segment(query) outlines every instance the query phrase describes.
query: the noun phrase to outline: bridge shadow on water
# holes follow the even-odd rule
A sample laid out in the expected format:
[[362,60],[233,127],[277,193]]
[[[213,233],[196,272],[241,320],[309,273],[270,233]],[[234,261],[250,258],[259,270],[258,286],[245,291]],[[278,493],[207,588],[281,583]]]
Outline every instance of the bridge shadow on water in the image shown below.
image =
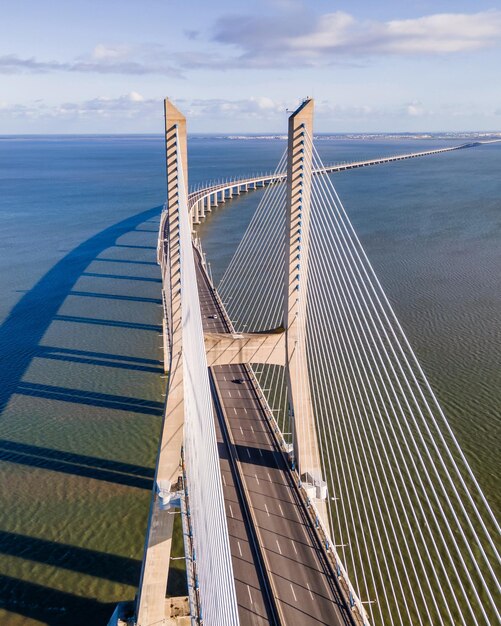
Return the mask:
[[0,575],[0,588],[1,592],[0,609],[23,616],[50,626],[87,626],[91,624],[106,624],[115,607],[115,603],[104,603],[92,598],[84,598],[80,596],[34,583],[18,579],[5,575]]
[[71,474],[122,485],[132,486],[143,489],[151,490],[153,481],[154,472],[152,468],[144,467],[62,451],[0,439],[0,461],[4,461],[46,469],[53,471]]
[[[134,357],[93,351],[59,348],[61,347],[40,346],[37,355],[46,360],[53,360],[65,362],[70,362],[121,369],[146,372],[159,374],[163,374],[163,369],[160,365],[158,360]],[[64,316],[56,316],[55,319],[59,319]],[[146,327],[142,330],[149,330]]]
[[[116,244],[118,239],[132,230],[139,224],[160,213],[162,207],[156,207],[128,218],[104,230],[85,241],[70,252],[43,276],[34,287],[23,296],[0,327],[0,354],[4,363],[8,363],[8,367],[2,367],[0,373],[0,413],[2,412],[30,364],[39,344],[67,297],[72,291],[77,281],[85,272],[90,263],[98,257],[100,253],[111,247],[134,248],[154,250],[155,246],[135,246]],[[81,295],[107,298],[129,299],[129,296],[118,296],[114,294],[85,293],[76,291],[71,295]],[[158,299],[145,299],[157,304],[162,302]]]
[[[161,360],[151,357],[152,342],[157,350],[160,310],[158,267],[155,262],[155,245],[144,245],[155,237],[154,225],[161,211],[160,205],[127,218],[87,239],[63,257],[18,301],[0,327],[0,433],[0,470],[19,483],[24,493],[16,493],[5,481],[0,539],[0,623],[22,624],[35,620],[53,626],[72,624],[105,624],[113,612],[116,599],[131,599],[139,581],[142,545],[129,547],[127,524],[134,523],[131,537],[141,536],[146,520],[154,471],[152,455],[139,455],[140,463],[127,462],[117,435],[121,433],[130,451],[135,444],[127,442],[127,428],[134,427],[134,436],[145,432],[151,423],[159,424],[164,404],[151,390],[159,389],[159,376],[163,371]],[[72,497],[89,503],[88,527],[96,523],[92,516],[113,499],[114,512],[108,514],[109,524],[119,524],[112,516],[124,516],[123,535],[113,547],[93,539],[93,549],[87,549],[80,533],[86,522],[75,518],[84,515],[87,507],[72,508]],[[110,595],[99,595],[99,584],[91,590],[64,573],[69,571],[103,580],[113,584],[113,602],[106,602]],[[66,493],[67,505],[51,525],[50,491]],[[146,447],[156,450],[156,429]],[[57,427],[70,434],[54,441]],[[140,348],[135,348],[127,341],[131,333]],[[106,511],[99,515],[100,523],[108,524]],[[103,431],[95,435],[86,422]],[[105,528],[95,528],[94,537],[99,537]],[[139,500],[132,513],[125,507]],[[39,509],[43,522],[31,514]],[[99,453],[93,457],[92,438]],[[23,515],[24,499],[29,505]],[[114,332],[111,341],[102,340]],[[113,429],[106,435],[107,423]],[[26,562],[32,565],[27,575]],[[120,271],[114,274],[114,263]],[[72,427],[80,429],[72,435]]]

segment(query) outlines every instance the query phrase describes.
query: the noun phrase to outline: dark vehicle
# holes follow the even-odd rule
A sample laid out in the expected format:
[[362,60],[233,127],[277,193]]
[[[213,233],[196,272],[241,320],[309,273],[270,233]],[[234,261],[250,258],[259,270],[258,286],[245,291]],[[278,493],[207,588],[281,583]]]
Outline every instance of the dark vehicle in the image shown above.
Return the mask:
[[209,314],[208,319],[218,319],[218,316],[215,314],[211,315],[210,316]]
[[242,384],[244,383],[244,379],[240,378],[237,378],[232,380],[233,383]]

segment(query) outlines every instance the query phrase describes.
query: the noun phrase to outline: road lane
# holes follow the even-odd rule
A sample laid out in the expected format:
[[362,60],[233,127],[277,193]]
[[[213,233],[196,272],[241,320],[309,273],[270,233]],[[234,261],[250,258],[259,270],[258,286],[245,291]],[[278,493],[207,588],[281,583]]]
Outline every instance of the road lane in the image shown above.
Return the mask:
[[[262,619],[266,608],[269,621],[273,622],[275,605],[280,621],[288,626],[311,626],[321,624],[328,626],[350,626],[354,624],[351,612],[346,606],[296,487],[288,467],[271,431],[257,393],[245,365],[211,367],[211,373],[214,383],[218,418],[216,424],[225,499],[239,606],[243,619]],[[197,263],[197,278],[204,332],[230,332],[222,309],[202,267],[200,255],[195,251]],[[262,591],[255,604],[250,598],[257,591],[256,584],[260,584]],[[266,602],[269,594],[273,595],[273,602]],[[241,494],[236,488],[242,483]],[[253,540],[259,545],[253,547]]]
[[273,590],[284,624],[311,626],[321,624],[332,626],[352,624],[351,612],[346,608],[325,558],[317,536],[311,526],[284,459],[272,435],[245,366],[231,366],[211,367],[227,423],[229,427],[243,482],[256,525],[256,529]]

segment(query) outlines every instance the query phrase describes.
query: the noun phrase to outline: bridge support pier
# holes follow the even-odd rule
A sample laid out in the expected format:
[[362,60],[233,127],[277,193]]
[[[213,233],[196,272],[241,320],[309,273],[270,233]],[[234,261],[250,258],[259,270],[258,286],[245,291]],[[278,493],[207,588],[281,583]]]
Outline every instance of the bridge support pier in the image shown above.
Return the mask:
[[313,102],[307,99],[289,118],[287,170],[287,227],[288,245],[286,249],[286,271],[284,325],[286,329],[286,367],[288,379],[289,406],[293,416],[294,430],[294,453],[301,479],[314,490],[317,506],[322,516],[323,523],[329,529],[326,502],[326,485],[323,480],[318,441],[312,401],[307,360],[307,328],[304,303],[307,299],[307,282],[312,171]]
[[[181,450],[183,442],[184,420],[184,397],[181,300],[181,289],[172,289],[166,296],[166,312],[168,319],[164,324],[168,337],[170,362],[166,405],[162,426],[141,576],[136,608],[136,626],[146,626],[165,623],[165,601],[171,551],[174,515],[169,510],[171,504],[172,488],[176,485],[181,474]],[[166,254],[162,255],[162,277],[168,279],[167,284],[177,285],[179,281],[180,265],[179,197],[181,180],[185,186],[184,191],[187,195],[187,167],[186,122],[184,117],[169,100],[165,100],[165,139],[167,163],[167,193],[166,216],[162,218],[167,222],[167,239],[163,241]]]
[[193,224],[200,224],[200,201],[197,201],[193,206],[193,213],[192,218]]

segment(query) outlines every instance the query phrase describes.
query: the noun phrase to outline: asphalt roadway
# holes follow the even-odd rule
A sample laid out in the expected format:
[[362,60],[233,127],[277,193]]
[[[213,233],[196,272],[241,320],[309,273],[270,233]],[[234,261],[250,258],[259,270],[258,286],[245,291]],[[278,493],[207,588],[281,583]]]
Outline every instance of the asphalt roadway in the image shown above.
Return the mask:
[[[294,482],[294,478],[274,437],[246,365],[212,366],[211,373],[217,418],[216,422],[222,477],[241,626],[271,624],[294,626],[312,626],[316,624],[354,626],[353,618],[340,593],[339,588]],[[197,277],[204,331],[229,332],[222,312],[206,278],[204,270],[198,264]]]

